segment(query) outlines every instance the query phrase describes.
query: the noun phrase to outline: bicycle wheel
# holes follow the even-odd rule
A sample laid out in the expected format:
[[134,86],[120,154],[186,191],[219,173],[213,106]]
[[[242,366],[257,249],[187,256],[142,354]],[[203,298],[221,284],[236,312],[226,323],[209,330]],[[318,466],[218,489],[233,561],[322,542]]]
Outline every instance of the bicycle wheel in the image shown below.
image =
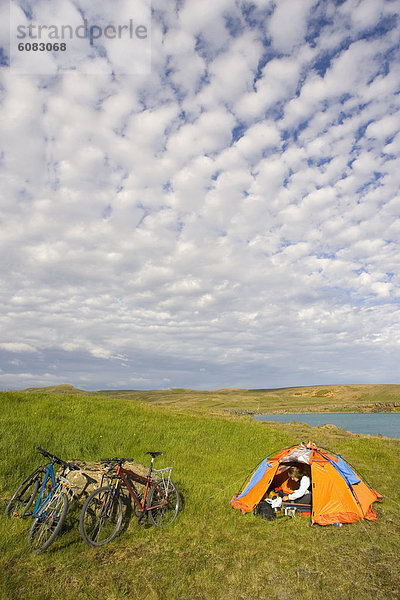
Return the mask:
[[176,517],[179,511],[180,505],[180,496],[174,484],[170,481],[168,482],[160,482],[155,486],[151,488],[146,504],[148,511],[148,516],[151,523],[156,526],[163,527],[170,524]]
[[34,501],[38,492],[40,484],[41,484],[40,475],[34,474],[25,479],[22,483],[16,490],[6,506],[5,513],[8,516],[25,517]]
[[65,493],[61,492],[56,492],[51,498],[40,510],[37,518],[35,518],[28,534],[28,540],[32,547],[37,552],[45,551],[55,539],[59,533],[65,520],[68,510],[68,499]]
[[80,517],[80,532],[83,539],[87,544],[95,547],[100,546],[109,542],[116,537],[121,526],[123,515],[123,508],[121,498],[116,495],[115,489],[108,487],[103,487],[93,491],[86,500],[83,506]]

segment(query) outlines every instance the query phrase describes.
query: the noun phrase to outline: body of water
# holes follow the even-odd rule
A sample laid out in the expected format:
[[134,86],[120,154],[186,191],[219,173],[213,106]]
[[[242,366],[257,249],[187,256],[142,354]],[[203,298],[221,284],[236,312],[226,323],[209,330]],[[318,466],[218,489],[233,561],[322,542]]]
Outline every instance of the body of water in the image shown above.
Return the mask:
[[327,424],[331,424],[351,432],[374,435],[380,434],[387,437],[400,439],[400,413],[305,413],[300,414],[272,414],[258,415],[254,417],[256,420],[265,421],[275,421],[288,423],[292,421],[305,423],[312,426],[321,426]]

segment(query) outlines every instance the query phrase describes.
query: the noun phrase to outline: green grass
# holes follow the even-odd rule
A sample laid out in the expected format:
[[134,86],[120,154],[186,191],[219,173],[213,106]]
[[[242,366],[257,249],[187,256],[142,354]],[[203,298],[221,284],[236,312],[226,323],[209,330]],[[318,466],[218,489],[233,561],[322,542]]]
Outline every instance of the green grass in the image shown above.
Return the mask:
[[[138,526],[134,518],[113,542],[99,549],[88,548],[81,539],[77,528],[78,506],[69,514],[66,530],[45,554],[31,554],[26,541],[29,522],[0,516],[0,600],[73,600],[140,598],[184,600],[232,599],[239,600],[321,600],[398,599],[400,595],[400,571],[398,558],[400,551],[399,492],[400,440],[346,435],[304,425],[265,424],[242,418],[190,413],[184,408],[186,391],[175,390],[163,401],[162,392],[149,392],[156,400],[82,394],[67,388],[59,395],[53,391],[1,392],[0,476],[2,508],[19,481],[41,461],[34,447],[39,445],[66,459],[98,460],[102,456],[114,455],[133,456],[139,462],[147,463],[146,450],[162,450],[164,454],[157,459],[158,466],[173,466],[173,479],[184,498],[184,509],[172,525],[162,530]],[[309,438],[341,455],[355,466],[386,499],[377,507],[379,520],[337,527],[308,527],[308,518],[284,519],[271,523],[231,509],[229,501],[256,464],[273,451]],[[201,394],[203,405],[215,403],[213,392]],[[171,394],[177,399],[172,405]]]

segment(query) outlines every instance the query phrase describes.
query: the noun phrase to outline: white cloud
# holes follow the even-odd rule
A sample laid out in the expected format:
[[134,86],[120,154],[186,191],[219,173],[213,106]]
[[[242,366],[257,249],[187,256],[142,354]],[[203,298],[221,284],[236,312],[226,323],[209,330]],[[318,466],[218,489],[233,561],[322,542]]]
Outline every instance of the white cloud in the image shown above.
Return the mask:
[[357,30],[368,30],[376,25],[380,21],[383,14],[389,12],[387,4],[381,0],[349,0],[339,7],[339,12],[352,23],[353,27]]
[[183,124],[178,131],[170,136],[167,143],[167,149],[173,159],[184,162],[184,160],[199,154],[213,154],[221,150],[230,143],[234,121],[234,117],[221,108],[201,114],[197,120],[193,123],[187,124]]
[[272,39],[272,44],[277,51],[285,53],[289,53],[298,45],[304,42],[307,29],[307,24],[309,12],[313,5],[313,0],[306,0],[302,2],[298,2],[295,0],[281,0],[277,4],[274,12],[269,22],[269,29]]
[[383,139],[394,137],[398,132],[400,128],[400,111],[396,112],[398,113],[392,115],[388,115],[379,120],[369,124],[366,131],[367,137]]
[[[207,11],[194,0],[172,8],[155,4],[152,28],[152,72],[146,76],[125,77],[107,70],[94,76],[69,71],[55,77],[23,76],[1,69],[0,172],[1,181],[0,248],[3,298],[0,382],[5,388],[68,382],[85,388],[140,387],[258,387],[358,381],[394,381],[398,361],[399,283],[399,134],[397,22],[389,19],[395,4],[348,1],[336,9],[311,2],[254,3],[253,22],[233,2],[209,3]],[[123,20],[128,5],[117,14]]]
[[8,352],[15,353],[30,353],[38,351],[34,347],[30,345],[25,343],[3,342],[4,343],[0,343],[0,349],[2,349]]
[[304,65],[310,62],[314,54],[310,48],[306,47],[300,49],[296,56],[277,58],[272,58],[263,68],[259,78],[256,82],[254,91],[249,91],[243,94],[237,101],[235,106],[235,110],[238,116],[244,120],[252,120],[256,118],[262,118],[264,112],[282,102],[294,97],[299,83]]

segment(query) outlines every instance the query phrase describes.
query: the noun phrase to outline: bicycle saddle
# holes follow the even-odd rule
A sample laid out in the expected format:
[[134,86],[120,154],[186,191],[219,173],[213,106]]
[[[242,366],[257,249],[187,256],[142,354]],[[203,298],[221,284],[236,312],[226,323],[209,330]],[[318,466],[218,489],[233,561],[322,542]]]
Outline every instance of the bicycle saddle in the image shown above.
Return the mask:
[[152,456],[154,459],[157,456],[162,455],[162,452],[157,452],[149,451],[145,453],[148,454]]

